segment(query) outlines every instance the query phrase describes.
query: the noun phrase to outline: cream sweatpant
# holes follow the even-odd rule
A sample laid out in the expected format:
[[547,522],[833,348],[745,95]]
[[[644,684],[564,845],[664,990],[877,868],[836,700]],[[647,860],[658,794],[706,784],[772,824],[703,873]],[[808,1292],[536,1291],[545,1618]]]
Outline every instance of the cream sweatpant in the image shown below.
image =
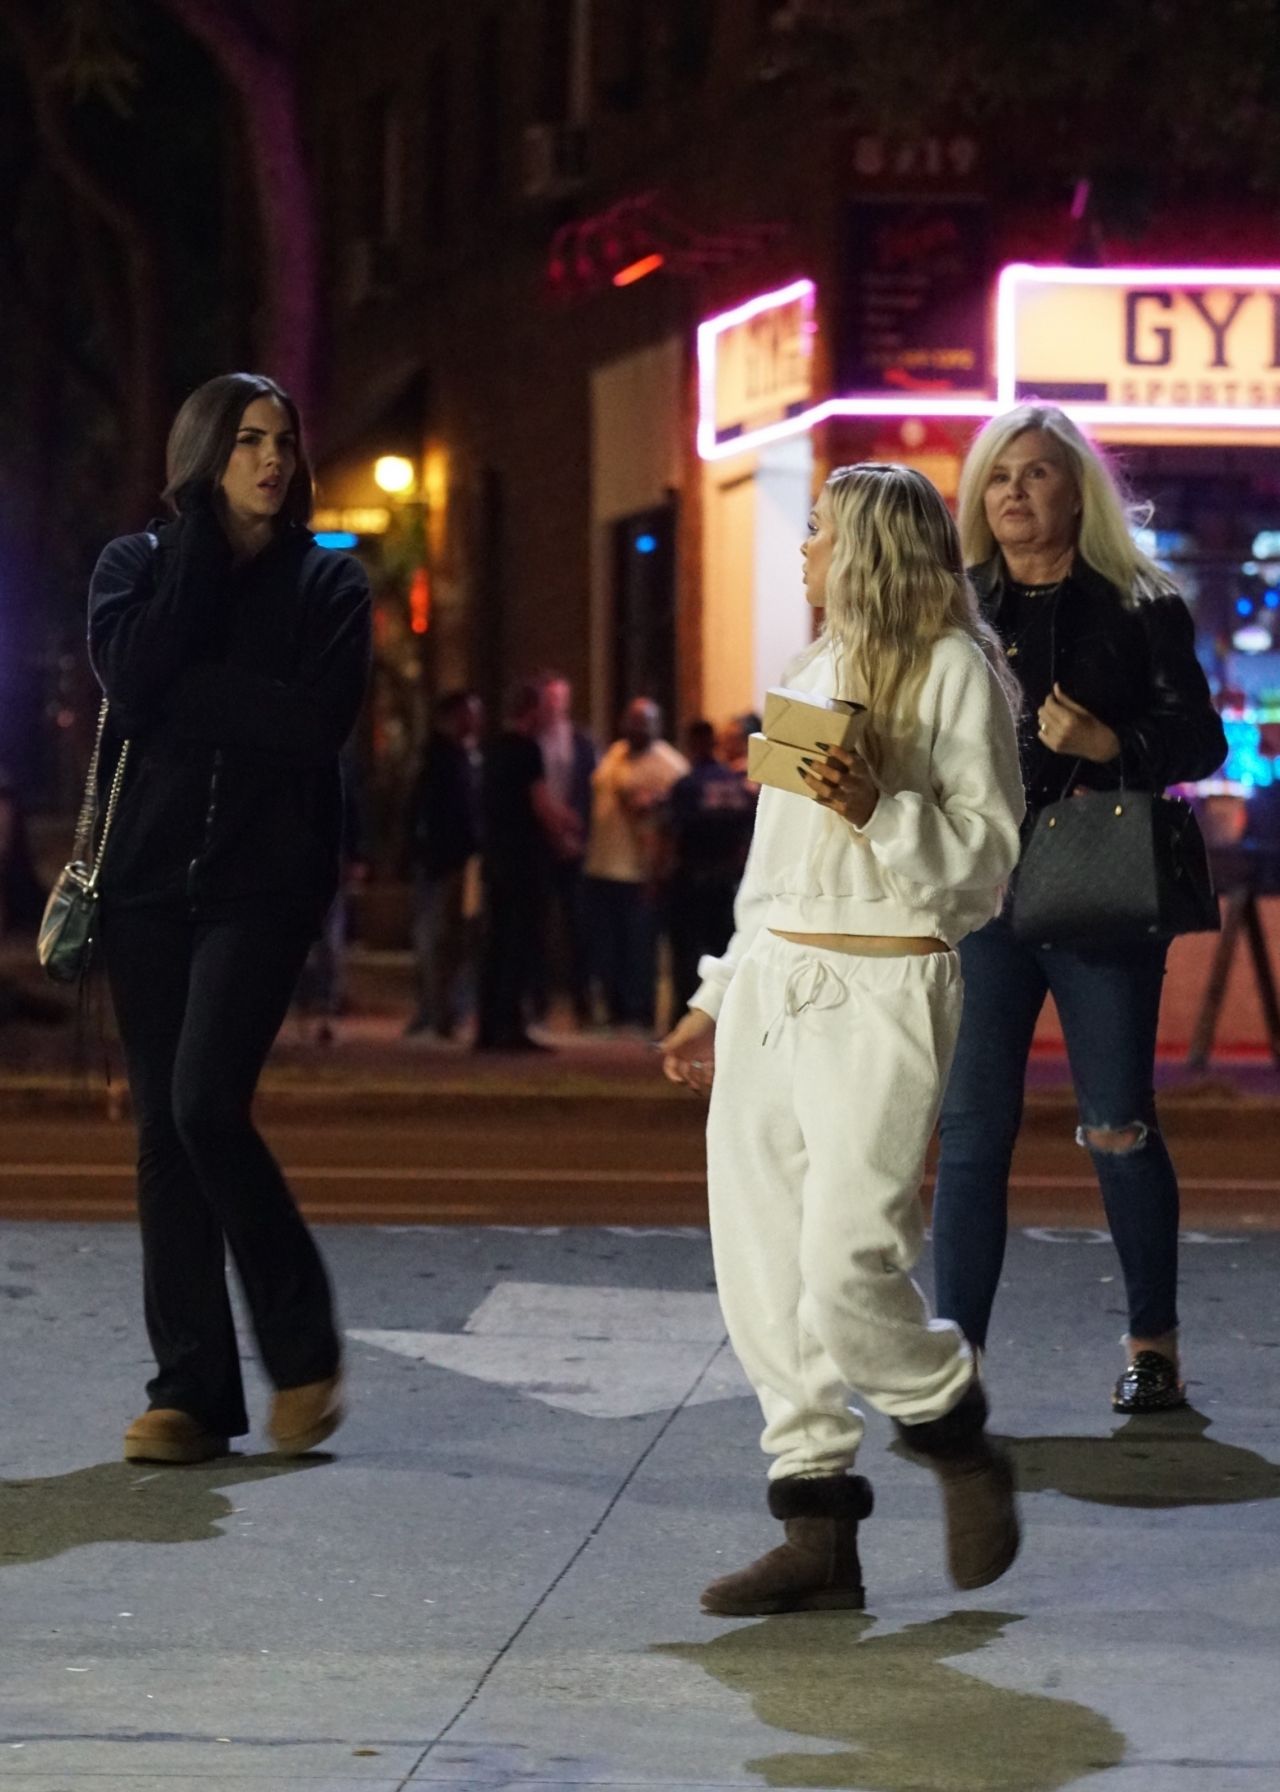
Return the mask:
[[956,1405],[971,1381],[974,1361],[957,1327],[932,1317],[910,1273],[923,1247],[921,1184],[925,1157],[956,1040],[964,991],[955,953],[887,958],[856,956],[795,944],[762,929],[733,975],[718,1021],[708,1133],[708,1177],[712,1243],[719,1294],[731,1342],[761,1402],[770,1478],[840,1473],[851,1466],[864,1426],[848,1399],[854,1388],[879,1410],[908,1424],[936,1419]]

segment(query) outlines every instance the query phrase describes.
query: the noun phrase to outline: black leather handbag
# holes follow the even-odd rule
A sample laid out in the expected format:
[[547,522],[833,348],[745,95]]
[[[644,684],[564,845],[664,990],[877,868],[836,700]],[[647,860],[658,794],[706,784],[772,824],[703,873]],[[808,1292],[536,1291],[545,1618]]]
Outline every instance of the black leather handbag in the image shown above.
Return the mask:
[[1010,922],[1015,936],[1031,944],[1097,947],[1220,929],[1220,916],[1204,841],[1191,805],[1180,799],[1124,788],[1117,791],[1084,793],[1047,805],[1037,816],[1012,887]]
[[89,968],[96,931],[99,903],[98,881],[107,842],[122,787],[129,744],[124,742],[112,779],[95,854],[94,844],[97,816],[97,775],[108,711],[105,699],[99,713],[96,737],[74,840],[72,858],[59,875],[48,898],[37,939],[37,959],[53,981],[72,983],[79,981]]

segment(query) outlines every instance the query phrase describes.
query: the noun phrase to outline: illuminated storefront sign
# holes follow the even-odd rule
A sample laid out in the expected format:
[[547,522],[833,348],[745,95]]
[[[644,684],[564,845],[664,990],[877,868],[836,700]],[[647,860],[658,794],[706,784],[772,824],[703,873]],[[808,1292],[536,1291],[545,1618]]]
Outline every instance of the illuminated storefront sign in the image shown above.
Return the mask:
[[[923,416],[977,418],[991,415],[996,406],[984,397],[938,397],[913,394],[812,398],[812,348],[814,282],[803,279],[704,322],[698,329],[699,389],[698,450],[704,459],[723,459],[801,433],[834,416],[899,417]],[[775,333],[770,326],[776,316],[781,322]],[[797,338],[797,324],[803,324],[803,337]]]
[[316,509],[311,520],[311,528],[318,532],[348,532],[360,537],[386,534],[390,526],[390,511],[383,507],[360,507],[356,508],[332,508]]
[[1275,428],[1280,422],[1280,269],[1204,269],[1182,268],[1100,269],[1013,265],[1002,270],[997,297],[997,396],[1004,406],[1032,396],[1061,403],[1083,422],[1204,428]]
[[813,395],[812,348],[814,284],[807,279],[751,302],[703,326],[699,341],[711,344],[704,366],[707,380],[703,395],[717,441],[733,440],[796,416],[810,404]]
[[869,199],[846,208],[835,349],[836,375],[841,392],[858,393],[944,394],[986,389],[989,326],[988,217],[986,204],[974,199],[939,200]]
[[698,330],[700,409],[697,446],[704,459],[717,460],[804,432],[831,418],[952,418],[979,422],[1030,396],[1056,402],[1089,428],[1157,430],[1160,440],[1189,440],[1280,432],[1280,269],[1233,268],[1094,269],[1013,264],[1003,269],[997,283],[995,311],[996,389],[941,396],[935,391],[814,393],[811,370],[814,283],[801,280],[707,321]]

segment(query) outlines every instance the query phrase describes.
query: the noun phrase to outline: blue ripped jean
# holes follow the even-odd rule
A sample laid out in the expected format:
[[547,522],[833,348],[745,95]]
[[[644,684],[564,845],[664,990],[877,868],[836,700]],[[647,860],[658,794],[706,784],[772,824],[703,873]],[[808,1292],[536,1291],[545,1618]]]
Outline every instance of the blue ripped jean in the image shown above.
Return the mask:
[[[983,1347],[1003,1262],[1007,1231],[1007,1187],[1013,1150],[1022,1117],[1025,1072],[1036,1022],[1047,995],[1052,994],[1059,1014],[1080,1114],[1079,1144],[1089,1146],[1126,1288],[1131,1336],[1158,1337],[1177,1328],[1179,1195],[1176,1174],[1157,1123],[1153,1085],[1156,1033],[1167,946],[1164,942],[1085,950],[1032,947],[1017,940],[1003,915],[963,941],[959,950],[966,990],[957,1050],[940,1117],[940,1152],[933,1208],[933,1243],[938,1314],[956,1321],[972,1344]],[[1138,1127],[1139,1141],[1132,1149],[1104,1150],[1089,1145],[1089,1131],[1124,1131]]]

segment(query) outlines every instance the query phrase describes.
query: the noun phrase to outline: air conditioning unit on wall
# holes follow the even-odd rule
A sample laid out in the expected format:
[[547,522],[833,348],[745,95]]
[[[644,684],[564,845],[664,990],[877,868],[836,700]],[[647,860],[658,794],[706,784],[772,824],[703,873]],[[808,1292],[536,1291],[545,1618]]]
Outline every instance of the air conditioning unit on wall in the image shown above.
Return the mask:
[[576,190],[584,184],[587,174],[587,132],[583,126],[562,123],[527,126],[524,132],[522,147],[522,192],[527,199],[554,199]]

